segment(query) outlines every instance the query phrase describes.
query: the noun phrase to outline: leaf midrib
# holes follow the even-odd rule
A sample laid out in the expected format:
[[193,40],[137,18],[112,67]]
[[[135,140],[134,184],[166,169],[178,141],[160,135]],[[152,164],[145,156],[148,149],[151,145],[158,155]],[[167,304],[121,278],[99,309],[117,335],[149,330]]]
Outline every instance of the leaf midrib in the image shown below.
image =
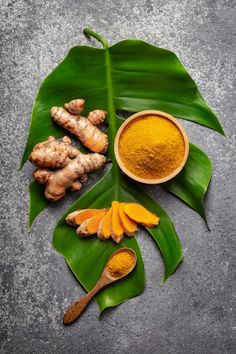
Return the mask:
[[105,52],[106,67],[107,89],[108,110],[109,116],[109,125],[110,145],[110,156],[112,160],[113,165],[112,170],[111,172],[113,176],[114,186],[114,198],[115,200],[119,200],[120,194],[120,172],[119,167],[116,161],[114,151],[114,142],[118,126],[116,119],[116,116],[114,102],[114,93],[113,89],[112,70],[112,66],[110,53],[108,45],[103,43]]

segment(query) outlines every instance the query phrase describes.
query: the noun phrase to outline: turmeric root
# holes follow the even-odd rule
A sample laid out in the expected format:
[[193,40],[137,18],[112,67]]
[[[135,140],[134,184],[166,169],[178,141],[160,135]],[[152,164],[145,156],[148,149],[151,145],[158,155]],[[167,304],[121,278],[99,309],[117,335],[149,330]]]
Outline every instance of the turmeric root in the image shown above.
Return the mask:
[[85,103],[85,100],[83,99],[75,99],[69,102],[70,103],[65,103],[64,106],[66,110],[72,114],[77,115],[78,115],[83,111]]
[[106,211],[103,211],[91,217],[83,222],[82,223],[79,227],[76,232],[80,237],[87,237],[92,235],[96,233],[98,229],[99,223],[106,213]]
[[56,140],[54,136],[49,136],[48,140],[45,141],[38,144],[34,147],[32,152],[29,157],[29,161],[30,161],[35,165],[39,167],[61,168],[67,165],[70,158],[75,158],[79,153],[79,151],[71,145],[71,140],[66,136],[60,141]]
[[152,227],[156,226],[159,222],[160,219],[154,214],[153,214],[141,205],[134,203],[125,203],[124,207],[124,211],[128,217],[129,217],[136,222],[141,224],[147,227]]
[[[93,152],[104,153],[107,151],[108,145],[108,139],[107,135],[98,129],[96,125],[101,123],[105,118],[105,112],[100,110],[96,110],[90,113],[88,118],[85,118],[79,115],[83,106],[81,102],[79,104],[79,108],[77,109],[76,101],[82,101],[80,100],[74,100],[64,105],[69,111],[62,107],[57,107],[55,106],[51,108],[51,115],[54,121],[61,126],[69,131],[77,137],[82,143],[85,146]],[[78,112],[74,115],[68,112]]]
[[102,110],[94,110],[89,113],[88,118],[92,124],[96,125],[96,126],[104,122],[104,121],[106,117],[106,112]]
[[126,203],[119,203],[119,214],[122,226],[123,226],[125,233],[128,236],[132,236],[137,230],[137,224],[134,220],[130,219],[124,211],[124,207]]
[[124,229],[122,226],[121,221],[119,215],[119,202],[115,201],[113,201],[112,204],[112,208],[111,227],[112,231],[111,235],[112,239],[117,243],[121,243],[120,242],[123,238]]
[[[85,103],[85,100],[81,99],[74,99],[68,103],[64,104],[65,109],[70,113],[76,115],[81,115],[79,114],[83,111]],[[102,110],[95,110],[91,112],[90,112],[88,116],[88,118],[92,124],[97,125],[101,124],[105,120],[106,116],[106,112]]]

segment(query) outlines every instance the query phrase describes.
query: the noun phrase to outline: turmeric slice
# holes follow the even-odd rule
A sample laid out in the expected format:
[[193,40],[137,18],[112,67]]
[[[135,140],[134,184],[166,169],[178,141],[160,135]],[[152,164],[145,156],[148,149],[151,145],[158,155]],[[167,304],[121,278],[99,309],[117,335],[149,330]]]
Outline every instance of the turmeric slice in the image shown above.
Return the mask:
[[73,226],[79,226],[75,232],[81,237],[88,237],[97,233],[98,238],[101,240],[106,240],[111,237],[115,243],[120,243],[123,238],[124,233],[128,236],[133,236],[138,228],[138,223],[148,227],[155,227],[159,222],[159,217],[149,211],[141,205],[134,203],[120,203],[117,201],[113,201],[110,209],[88,209],[78,210],[71,213],[66,217],[66,224]]
[[88,223],[87,229],[89,234],[95,234],[97,232],[99,224],[101,220],[104,216],[106,213],[106,211],[102,211],[101,213],[94,215]]
[[98,229],[97,234],[99,238],[99,239],[104,240],[110,238],[112,232],[111,225],[112,209],[111,207],[101,220],[99,224],[99,225]]
[[75,225],[80,225],[87,219],[91,218],[91,217],[104,211],[106,211],[106,209],[82,209],[84,210],[79,210],[75,216]]
[[84,221],[79,227],[76,232],[82,237],[87,237],[92,235],[96,233],[98,229],[99,223],[106,213],[106,211],[101,211],[103,212],[98,213],[90,218]]
[[77,216],[80,211],[78,210],[76,211],[75,211],[67,215],[66,220],[66,222],[68,225],[75,226],[77,225],[75,221],[75,217]]
[[113,201],[112,204],[112,210],[111,225],[112,231],[111,236],[113,240],[117,243],[121,243],[120,242],[123,238],[124,229],[121,223],[120,217],[119,214],[119,202],[117,201]]
[[141,205],[134,203],[125,203],[124,207],[124,211],[126,214],[128,216],[133,220],[147,227],[151,227],[156,226],[159,222],[160,219],[154,214],[153,214]]
[[126,235],[128,236],[132,236],[137,230],[137,223],[128,216],[127,215],[124,211],[123,209],[126,203],[119,203],[119,216]]

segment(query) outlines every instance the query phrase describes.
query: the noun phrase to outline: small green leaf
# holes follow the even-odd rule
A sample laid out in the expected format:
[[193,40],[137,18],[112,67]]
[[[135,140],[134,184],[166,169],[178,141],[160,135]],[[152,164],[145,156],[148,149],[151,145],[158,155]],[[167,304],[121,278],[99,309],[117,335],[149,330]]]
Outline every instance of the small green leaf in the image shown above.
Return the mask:
[[165,189],[172,193],[178,197],[186,203],[203,217],[203,219],[207,222],[205,213],[204,204],[204,196],[207,189],[209,185],[211,179],[212,169],[211,162],[207,155],[196,146],[190,143],[190,147],[188,159],[182,171],[173,179],[160,185]]
[[28,224],[29,222],[29,227],[30,229],[33,223],[33,222],[38,215],[40,213],[46,208],[47,208],[49,204],[48,200],[44,197],[44,192],[45,186],[36,182],[37,181],[32,181],[29,186],[30,200],[29,213]]

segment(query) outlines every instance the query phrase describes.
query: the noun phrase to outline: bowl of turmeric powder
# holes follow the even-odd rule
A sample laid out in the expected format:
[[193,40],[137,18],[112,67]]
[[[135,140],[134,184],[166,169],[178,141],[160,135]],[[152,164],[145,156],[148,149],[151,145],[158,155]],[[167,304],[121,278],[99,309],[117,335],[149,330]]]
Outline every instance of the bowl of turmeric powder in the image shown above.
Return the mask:
[[128,118],[120,127],[117,133],[114,146],[115,154],[117,162],[122,171],[131,178],[139,182],[147,184],[158,184],[166,182],[174,177],[181,171],[185,164],[189,153],[189,141],[186,132],[180,123],[171,115],[161,111],[151,110],[147,110],[135,114]]

